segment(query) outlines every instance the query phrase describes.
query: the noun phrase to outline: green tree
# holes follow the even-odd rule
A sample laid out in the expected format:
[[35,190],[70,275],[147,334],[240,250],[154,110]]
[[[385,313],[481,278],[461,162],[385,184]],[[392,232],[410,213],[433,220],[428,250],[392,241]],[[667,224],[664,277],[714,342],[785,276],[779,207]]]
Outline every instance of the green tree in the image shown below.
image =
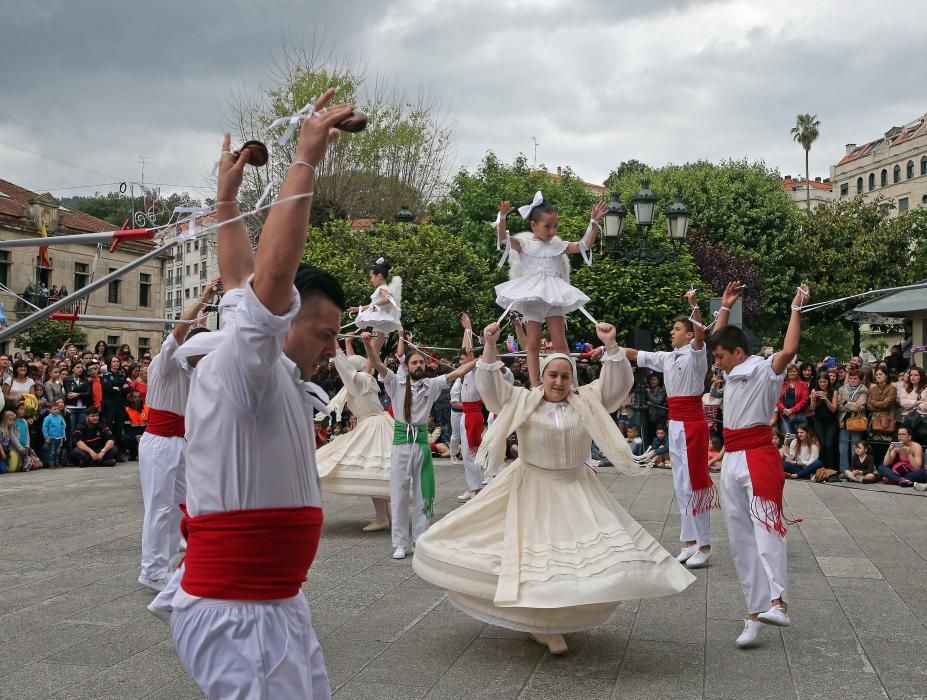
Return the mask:
[[15,339],[15,346],[30,350],[39,355],[46,352],[56,353],[63,345],[67,341],[79,346],[85,346],[87,341],[86,333],[78,326],[72,326],[68,321],[42,321],[21,332]]
[[[137,195],[134,199],[128,195],[115,192],[103,193],[97,192],[93,195],[70,198],[65,206],[69,206],[108,222],[119,228],[128,220],[130,227],[167,224],[176,206],[200,206],[201,202],[193,198],[187,192],[171,194],[162,199],[158,191],[149,191],[149,195]],[[154,221],[133,221],[133,213],[137,213],[150,212]]]
[[613,183],[619,182],[627,175],[631,173],[637,173],[639,177],[642,174],[648,173],[653,169],[649,166],[635,159],[621,162],[616,168],[611,171],[604,184],[612,190]]
[[811,208],[810,191],[810,182],[809,159],[810,148],[814,141],[818,138],[820,123],[815,115],[805,113],[797,115],[796,124],[790,131],[795,141],[801,144],[805,152],[806,190],[806,207],[809,212]]

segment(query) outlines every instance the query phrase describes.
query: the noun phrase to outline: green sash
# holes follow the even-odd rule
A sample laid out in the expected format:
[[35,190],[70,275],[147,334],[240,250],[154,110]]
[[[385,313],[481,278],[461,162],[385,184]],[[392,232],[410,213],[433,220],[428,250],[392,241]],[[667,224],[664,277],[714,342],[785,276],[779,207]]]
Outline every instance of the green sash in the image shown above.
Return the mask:
[[428,518],[433,517],[433,505],[436,492],[434,470],[430,445],[428,438],[428,431],[426,425],[411,426],[397,419],[395,423],[393,445],[418,444],[422,451],[424,457],[420,477],[420,483],[424,505],[423,512]]

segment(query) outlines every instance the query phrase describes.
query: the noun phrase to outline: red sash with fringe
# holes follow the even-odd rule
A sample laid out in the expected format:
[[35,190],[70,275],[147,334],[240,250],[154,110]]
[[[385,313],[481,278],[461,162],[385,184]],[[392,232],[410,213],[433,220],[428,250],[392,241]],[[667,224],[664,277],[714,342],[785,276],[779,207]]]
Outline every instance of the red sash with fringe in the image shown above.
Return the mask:
[[164,437],[184,437],[185,433],[185,423],[184,416],[165,410],[149,408],[149,414],[148,421],[145,432]]
[[187,541],[182,588],[189,594],[201,597],[230,600],[272,600],[290,598],[299,592],[316,553],[322,529],[323,514],[321,507],[268,508],[218,512],[192,517],[187,514],[185,504],[180,504],[183,515],[181,530]]
[[766,424],[739,429],[724,429],[725,453],[745,451],[748,469],[752,483],[753,499],[750,513],[770,531],[774,531],[784,537],[787,531],[785,524],[791,525],[801,522],[800,518],[791,520],[783,516],[783,489],[785,480],[781,457],[772,442],[772,428]]
[[464,428],[466,433],[469,450],[475,455],[481,443],[484,426],[483,419],[483,402],[478,400],[471,402],[462,402],[463,412]]
[[720,506],[718,491],[711,479],[708,464],[709,431],[700,396],[675,396],[666,398],[669,411],[669,420],[681,421],[684,427],[686,442],[686,453],[692,494],[686,507],[689,515],[697,515]]

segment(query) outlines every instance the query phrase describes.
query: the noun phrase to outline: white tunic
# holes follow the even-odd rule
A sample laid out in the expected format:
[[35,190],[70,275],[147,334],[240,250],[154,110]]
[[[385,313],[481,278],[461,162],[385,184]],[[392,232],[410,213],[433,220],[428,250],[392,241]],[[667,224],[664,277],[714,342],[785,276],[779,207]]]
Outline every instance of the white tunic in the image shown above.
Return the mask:
[[786,371],[776,374],[772,367],[774,356],[765,359],[759,356],[750,356],[742,363],[725,375],[724,400],[724,428],[737,429],[760,425],[768,425],[775,409]]
[[386,375],[379,375],[390,398],[394,417],[408,424],[417,425],[426,425],[433,405],[444,389],[448,387],[446,375],[442,375],[434,378],[425,378],[412,382],[412,415],[410,421],[405,417],[404,404],[406,382],[410,380],[409,374],[400,378],[392,370],[388,370]]
[[662,373],[667,396],[701,396],[704,392],[704,384],[708,366],[707,351],[704,342],[700,350],[695,349],[692,343],[669,352],[665,351],[655,352],[639,351],[637,357],[637,365]]
[[173,334],[169,334],[167,338],[162,345],[159,353],[153,358],[148,370],[148,392],[146,398],[147,405],[151,408],[166,411],[183,416],[185,412],[190,383],[189,375],[181,366],[175,357],[175,353],[180,346]]

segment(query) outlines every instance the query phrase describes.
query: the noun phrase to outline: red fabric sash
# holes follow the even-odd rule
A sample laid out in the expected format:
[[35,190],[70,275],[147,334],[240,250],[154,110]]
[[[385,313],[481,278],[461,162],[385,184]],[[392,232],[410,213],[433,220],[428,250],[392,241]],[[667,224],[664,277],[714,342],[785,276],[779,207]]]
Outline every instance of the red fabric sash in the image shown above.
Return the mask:
[[711,479],[708,464],[709,431],[708,424],[703,411],[700,396],[675,396],[666,398],[669,411],[669,420],[682,421],[685,433],[687,462],[692,493],[687,506],[687,512],[692,516],[720,507],[719,495],[716,487]]
[[212,513],[194,517],[188,516],[185,504],[180,505],[184,515],[180,529],[187,541],[182,588],[189,594],[201,597],[230,600],[271,600],[289,598],[298,593],[316,554],[322,529],[323,513],[320,507],[269,508]]
[[793,520],[783,517],[783,489],[785,480],[781,457],[772,442],[772,431],[769,425],[760,425],[739,429],[724,429],[725,453],[745,451],[747,463],[753,490],[752,515],[766,527],[768,531],[775,531],[783,537],[787,531],[785,524],[795,524],[801,522],[801,517]]
[[184,416],[179,415],[169,411],[149,408],[148,424],[145,432],[164,437],[184,437],[185,433],[185,427]]
[[475,455],[481,443],[484,425],[483,420],[483,405],[482,401],[475,401],[471,402],[462,402],[464,426],[469,450]]

